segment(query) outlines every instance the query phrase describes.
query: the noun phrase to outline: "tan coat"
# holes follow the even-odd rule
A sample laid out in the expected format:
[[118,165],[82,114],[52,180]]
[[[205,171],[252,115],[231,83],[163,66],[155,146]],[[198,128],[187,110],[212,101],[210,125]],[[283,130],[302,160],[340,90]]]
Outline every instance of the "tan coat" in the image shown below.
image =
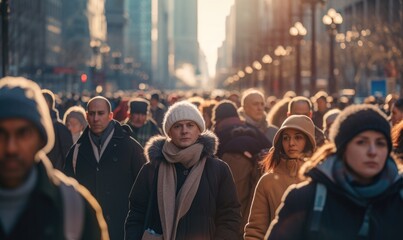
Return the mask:
[[290,185],[296,183],[300,182],[298,175],[298,170],[305,161],[299,160],[284,160],[282,159],[279,165],[271,172],[264,174],[260,179],[256,187],[252,203],[248,222],[245,227],[244,239],[263,239],[270,224],[270,223],[274,218],[277,207],[280,205],[283,194]]

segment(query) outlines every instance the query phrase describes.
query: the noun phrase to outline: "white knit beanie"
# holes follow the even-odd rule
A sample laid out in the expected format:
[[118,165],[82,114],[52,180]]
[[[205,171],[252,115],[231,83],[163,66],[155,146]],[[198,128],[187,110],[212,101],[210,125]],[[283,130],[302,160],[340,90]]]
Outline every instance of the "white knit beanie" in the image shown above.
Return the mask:
[[166,113],[164,117],[163,124],[163,130],[166,136],[168,136],[168,133],[173,124],[179,121],[188,120],[194,121],[198,126],[201,132],[205,132],[205,122],[202,116],[200,111],[197,109],[195,105],[187,101],[180,101],[170,106]]

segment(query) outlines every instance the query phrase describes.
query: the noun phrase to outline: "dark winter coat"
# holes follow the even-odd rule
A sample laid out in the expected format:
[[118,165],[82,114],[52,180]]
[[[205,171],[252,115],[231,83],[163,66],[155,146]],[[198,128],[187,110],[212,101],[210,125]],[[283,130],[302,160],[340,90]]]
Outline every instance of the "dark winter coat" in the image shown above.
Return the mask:
[[241,204],[241,212],[243,219],[242,225],[240,231],[240,238],[242,238],[245,224],[247,223],[251,204],[255,187],[261,175],[261,171],[258,162],[260,160],[261,154],[265,149],[268,150],[271,146],[270,142],[263,133],[262,133],[255,127],[246,124],[239,119],[239,117],[230,117],[219,122],[215,127],[215,131],[220,143],[218,149],[217,156],[228,164],[232,171],[237,191],[238,198]]
[[[116,122],[113,136],[110,141],[98,163],[95,157],[89,137],[89,128],[87,127],[77,142],[70,150],[67,157],[65,171],[66,174],[75,178],[91,192],[101,205],[108,227],[111,239],[123,239],[124,235],[124,221],[128,211],[128,197],[132,186],[137,175],[145,161],[142,148],[137,141],[130,137],[118,122]],[[73,154],[76,144],[79,144],[79,149],[77,157],[76,170],[74,173],[72,164]]]
[[[231,172],[227,164],[213,156],[216,149],[217,139],[212,133],[205,133],[197,140],[204,145],[204,148],[201,157],[207,156],[207,158],[198,189],[189,211],[179,221],[176,238],[178,240],[193,239],[191,240],[224,239],[236,239],[238,234],[241,222],[240,209],[240,205],[237,199],[236,191]],[[146,156],[149,161],[141,170],[130,194],[130,210],[127,218],[125,227],[126,231],[126,239],[141,239],[144,230],[149,228],[162,232],[161,224],[157,201],[157,185],[159,162],[166,161],[162,153],[162,148],[166,140],[166,137],[158,136],[150,140],[147,150]]]
[[[3,229],[0,223],[0,239],[9,240],[24,240],[28,239],[33,240],[64,240],[65,238],[63,226],[65,217],[64,219],[63,211],[64,207],[61,194],[60,188],[54,183],[52,173],[53,169],[44,167],[46,166],[40,161],[36,166],[38,174],[37,182],[33,191],[31,194],[26,207],[21,214],[16,223],[11,233],[6,237]],[[96,217],[95,211],[90,205],[87,198],[82,195],[86,200],[84,206],[84,212],[83,231],[81,239],[83,240],[92,239],[101,239],[101,230]],[[99,207],[97,211],[102,211]]]
[[54,145],[51,151],[47,154],[53,165],[57,169],[62,171],[64,167],[66,155],[73,144],[71,132],[68,129],[60,120],[58,116],[58,112],[55,110],[51,110],[51,115],[55,134],[55,138]]
[[[373,198],[366,204],[350,195],[330,178],[328,164],[323,163],[314,168],[306,174],[313,179],[290,187],[284,201],[284,205],[278,213],[276,219],[272,221],[273,228],[268,239],[332,239],[336,240],[341,239],[345,240],[352,239],[401,239],[402,235],[401,230],[401,224],[403,221],[403,199],[399,192],[402,188],[402,178],[397,179],[387,190],[377,197]],[[324,208],[319,223],[319,231],[312,231],[313,208],[315,197],[316,186],[318,182],[324,184],[327,190],[326,198]],[[366,212],[369,217],[369,233],[367,238],[359,238],[358,233],[363,223]]]

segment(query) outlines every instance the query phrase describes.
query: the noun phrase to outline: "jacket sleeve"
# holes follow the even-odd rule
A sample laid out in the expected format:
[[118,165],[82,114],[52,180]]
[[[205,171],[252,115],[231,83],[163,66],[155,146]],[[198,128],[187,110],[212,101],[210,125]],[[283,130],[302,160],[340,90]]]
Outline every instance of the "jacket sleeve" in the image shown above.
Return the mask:
[[66,175],[70,177],[74,177],[75,176],[72,164],[72,161],[74,149],[76,145],[75,143],[70,149],[67,155],[65,160],[65,164],[63,169],[63,173]]
[[148,207],[149,202],[149,198],[151,191],[150,187],[151,185],[149,173],[153,169],[149,169],[152,167],[151,164],[145,164],[141,169],[134,183],[129,196],[129,209],[128,214],[126,218],[125,225],[125,239],[128,240],[132,239],[134,240],[141,239],[144,231],[145,225],[146,215]]
[[218,182],[218,194],[216,202],[217,202],[216,223],[216,230],[214,239],[236,239],[239,237],[239,233],[241,225],[240,204],[237,195],[235,184],[229,167],[224,161],[218,160],[221,162],[220,167],[220,182]]
[[133,176],[135,180],[137,176],[144,163],[146,162],[143,148],[137,141],[130,137],[130,141],[132,146],[133,146],[133,149],[131,157],[131,166],[132,176]]
[[256,187],[249,215],[248,222],[245,227],[244,239],[262,239],[264,236],[270,223],[269,220],[275,216],[270,216],[270,211],[269,207],[270,203],[265,190],[267,182],[266,179],[268,175],[263,175],[259,181]]
[[301,239],[301,240],[305,239],[305,235],[309,220],[308,219],[309,212],[313,210],[313,199],[314,191],[306,191],[310,189],[303,185],[307,183],[303,181],[303,183],[291,185],[284,194],[282,202],[279,207],[277,211],[277,215],[273,221],[272,221],[264,239],[274,240],[275,239]]

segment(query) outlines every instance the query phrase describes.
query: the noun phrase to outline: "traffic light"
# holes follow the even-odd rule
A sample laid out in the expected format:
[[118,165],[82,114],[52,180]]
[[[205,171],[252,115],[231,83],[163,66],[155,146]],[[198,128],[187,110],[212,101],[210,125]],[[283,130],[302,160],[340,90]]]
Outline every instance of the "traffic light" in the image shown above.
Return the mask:
[[81,82],[83,83],[87,83],[86,82],[88,78],[87,74],[84,73],[80,75],[82,76],[79,78],[81,78]]

